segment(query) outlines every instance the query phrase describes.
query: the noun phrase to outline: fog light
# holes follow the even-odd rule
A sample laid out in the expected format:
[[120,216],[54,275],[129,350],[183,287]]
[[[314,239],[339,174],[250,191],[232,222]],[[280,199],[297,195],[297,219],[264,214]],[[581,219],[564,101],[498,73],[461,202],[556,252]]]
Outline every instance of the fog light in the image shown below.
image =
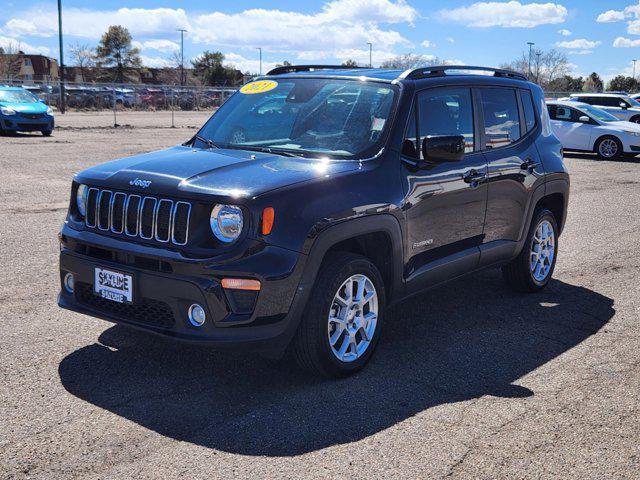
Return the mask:
[[64,276],[63,283],[64,287],[66,291],[70,294],[74,294],[74,278],[73,274],[69,273],[68,273]]
[[188,314],[188,318],[192,325],[199,327],[203,325],[206,319],[206,315],[203,307],[198,304],[194,304],[189,307]]

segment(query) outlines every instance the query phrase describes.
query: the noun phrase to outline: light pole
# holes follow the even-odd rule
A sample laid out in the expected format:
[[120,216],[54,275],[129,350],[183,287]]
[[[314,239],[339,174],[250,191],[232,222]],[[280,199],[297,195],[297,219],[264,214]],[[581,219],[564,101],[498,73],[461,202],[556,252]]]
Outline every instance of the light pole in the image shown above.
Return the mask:
[[528,68],[528,76],[530,80],[531,78],[531,71],[532,51],[532,46],[536,44],[533,42],[527,42],[528,46],[529,44],[529,49]]
[[539,83],[540,62],[540,57],[542,52],[538,51],[537,53],[536,51],[536,83]]
[[369,46],[369,68],[372,68],[372,44],[371,42],[367,42],[367,43]]
[[256,47],[259,51],[259,74],[262,75],[262,47]]
[[66,104],[64,82],[64,74],[65,76],[64,67],[63,42],[62,25],[62,5],[61,0],[58,0],[57,4],[58,6],[58,17],[59,39],[60,70],[59,74],[60,76],[60,111],[64,114],[66,110]]
[[636,71],[636,65],[637,59],[634,59],[632,60],[633,64],[633,77],[634,81],[636,77],[635,73]]
[[185,82],[184,73],[184,33],[188,31],[184,29],[177,29],[177,31],[179,31],[181,35],[181,54],[180,75],[180,85],[183,86]]

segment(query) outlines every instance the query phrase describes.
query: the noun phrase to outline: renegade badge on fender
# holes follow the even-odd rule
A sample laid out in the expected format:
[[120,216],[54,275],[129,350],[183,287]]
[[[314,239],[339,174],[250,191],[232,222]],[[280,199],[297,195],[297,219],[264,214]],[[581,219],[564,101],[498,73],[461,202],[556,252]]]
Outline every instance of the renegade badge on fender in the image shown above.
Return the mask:
[[507,284],[520,292],[538,292],[550,281],[558,254],[558,242],[565,220],[570,186],[559,142],[551,130],[542,90],[516,72],[480,67],[431,67],[402,71],[315,66],[282,66],[240,88],[185,145],[102,164],[77,174],[72,185],[69,212],[61,233],[59,306],[180,339],[206,342],[217,348],[238,347],[277,357],[289,348],[302,366],[326,376],[344,376],[363,368],[375,350],[388,307],[420,291],[486,267],[501,267]]

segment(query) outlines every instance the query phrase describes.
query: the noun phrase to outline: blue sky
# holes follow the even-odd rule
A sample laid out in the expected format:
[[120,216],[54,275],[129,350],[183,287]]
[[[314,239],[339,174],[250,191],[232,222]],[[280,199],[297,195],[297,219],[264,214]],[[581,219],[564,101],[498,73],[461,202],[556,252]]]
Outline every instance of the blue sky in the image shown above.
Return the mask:
[[[225,53],[229,62],[244,70],[258,71],[258,46],[263,48],[264,69],[286,59],[293,63],[331,63],[353,58],[361,62],[368,62],[368,41],[373,43],[374,65],[395,54],[412,53],[437,56],[441,59],[469,64],[496,66],[512,59],[528,48],[525,42],[532,41],[541,49],[557,48],[568,54],[574,73],[583,75],[595,70],[607,79],[618,73],[631,74],[631,59],[640,57],[640,3],[636,0],[558,0],[554,2],[508,1],[477,2],[460,0],[349,0],[264,2],[244,0],[221,2],[146,0],[105,0],[94,3],[77,0],[63,0],[65,47],[80,42],[94,46],[109,24],[121,24],[129,28],[146,64],[153,67],[166,64],[179,43],[177,28],[186,28],[185,57],[192,58],[204,50],[218,50]],[[11,43],[26,51],[37,51],[58,58],[56,1],[0,0],[0,46]]]

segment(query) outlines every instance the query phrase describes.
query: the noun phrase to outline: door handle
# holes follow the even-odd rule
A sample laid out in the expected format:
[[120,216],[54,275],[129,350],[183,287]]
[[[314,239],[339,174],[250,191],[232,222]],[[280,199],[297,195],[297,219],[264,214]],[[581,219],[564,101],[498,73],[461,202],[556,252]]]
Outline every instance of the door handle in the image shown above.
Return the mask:
[[520,168],[523,170],[532,170],[539,166],[540,164],[541,163],[537,162],[530,158],[528,158],[521,164]]
[[476,183],[483,178],[484,178],[485,174],[479,172],[475,169],[470,169],[467,173],[463,174],[463,180],[467,183],[472,184]]

